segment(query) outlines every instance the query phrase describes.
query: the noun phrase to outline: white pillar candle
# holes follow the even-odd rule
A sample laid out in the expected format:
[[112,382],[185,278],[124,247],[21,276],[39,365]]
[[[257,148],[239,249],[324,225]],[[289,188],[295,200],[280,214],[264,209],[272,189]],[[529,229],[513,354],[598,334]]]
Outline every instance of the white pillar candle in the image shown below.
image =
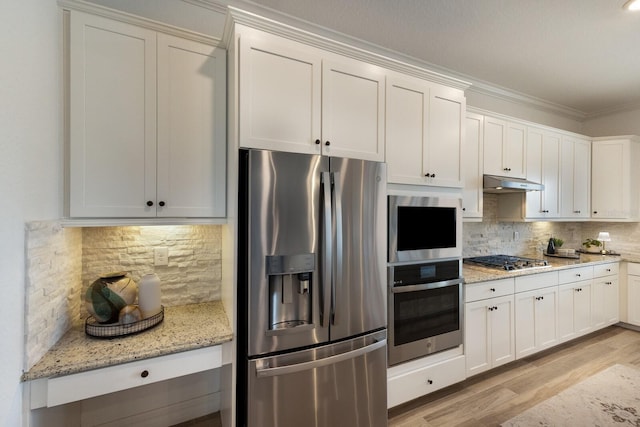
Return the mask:
[[142,277],[138,285],[138,302],[142,315],[145,319],[157,314],[161,311],[161,299],[160,278],[154,273],[150,274],[147,274]]

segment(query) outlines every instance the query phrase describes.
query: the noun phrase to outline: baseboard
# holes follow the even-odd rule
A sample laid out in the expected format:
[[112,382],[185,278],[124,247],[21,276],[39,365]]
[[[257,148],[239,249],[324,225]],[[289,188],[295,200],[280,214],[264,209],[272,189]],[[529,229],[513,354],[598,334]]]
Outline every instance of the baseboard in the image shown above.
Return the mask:
[[82,424],[92,425],[98,427],[126,427],[130,426],[143,427],[164,427],[187,421],[216,412],[220,411],[220,393],[216,392],[193,399],[153,410],[100,424],[84,419]]

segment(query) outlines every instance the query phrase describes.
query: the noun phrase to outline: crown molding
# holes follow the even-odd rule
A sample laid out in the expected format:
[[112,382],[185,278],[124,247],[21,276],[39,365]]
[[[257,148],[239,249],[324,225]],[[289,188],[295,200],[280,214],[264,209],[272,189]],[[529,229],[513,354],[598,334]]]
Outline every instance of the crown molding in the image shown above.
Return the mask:
[[219,45],[220,40],[211,36],[193,31],[188,30],[125,12],[109,8],[93,3],[86,2],[81,0],[58,0],[58,6],[65,10],[78,11],[88,13],[137,26],[187,39],[215,46]]
[[253,28],[296,41],[330,52],[417,77],[433,82],[462,90],[468,89],[470,85],[467,81],[431,70],[425,63],[370,43],[280,13],[265,9],[266,16],[261,9],[260,14],[235,7],[229,5],[226,25],[222,40],[225,45],[229,44],[234,25],[238,24]]
[[205,8],[223,14],[227,14],[227,5],[222,3],[216,2],[212,0],[180,0],[186,3],[196,6]]

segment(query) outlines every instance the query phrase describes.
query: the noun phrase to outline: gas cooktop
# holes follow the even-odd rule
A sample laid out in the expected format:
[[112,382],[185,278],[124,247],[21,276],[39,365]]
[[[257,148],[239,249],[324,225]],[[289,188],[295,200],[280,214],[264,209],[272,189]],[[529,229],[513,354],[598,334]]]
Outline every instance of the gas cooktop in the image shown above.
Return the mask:
[[483,266],[486,267],[507,270],[516,270],[539,267],[544,267],[549,265],[547,260],[505,255],[490,255],[488,256],[484,256],[465,258],[464,263]]

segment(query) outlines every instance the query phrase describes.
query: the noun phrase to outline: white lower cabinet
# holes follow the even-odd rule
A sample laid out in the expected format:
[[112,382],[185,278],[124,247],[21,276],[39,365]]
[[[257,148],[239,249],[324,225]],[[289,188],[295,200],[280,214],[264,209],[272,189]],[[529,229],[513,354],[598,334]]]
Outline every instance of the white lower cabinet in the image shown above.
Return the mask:
[[591,313],[592,309],[591,296],[592,280],[586,280],[584,281],[570,283],[559,286],[559,305],[558,334],[561,342],[567,341],[592,331],[591,320]]
[[[557,276],[556,272],[522,277],[516,279],[516,290],[534,287],[534,289],[516,293],[515,298],[516,358],[524,357],[539,351],[553,346],[558,343],[558,297]],[[524,286],[530,284],[534,286]]]
[[460,354],[434,362],[429,362],[433,356],[418,360],[394,367],[388,369],[388,385],[387,389],[388,399],[388,407],[390,408],[464,380],[465,376],[465,355]]
[[625,322],[633,325],[640,326],[640,264],[636,263],[627,263],[626,290],[626,300],[627,315],[625,319],[623,319]]
[[465,347],[467,376],[471,376],[509,362],[515,360],[514,296],[513,294],[504,296],[465,303]]
[[592,325],[594,329],[599,329],[616,323],[620,320],[619,311],[619,278],[618,274],[619,263],[605,264],[594,266],[594,277],[592,287]]

